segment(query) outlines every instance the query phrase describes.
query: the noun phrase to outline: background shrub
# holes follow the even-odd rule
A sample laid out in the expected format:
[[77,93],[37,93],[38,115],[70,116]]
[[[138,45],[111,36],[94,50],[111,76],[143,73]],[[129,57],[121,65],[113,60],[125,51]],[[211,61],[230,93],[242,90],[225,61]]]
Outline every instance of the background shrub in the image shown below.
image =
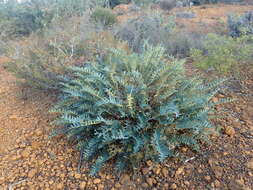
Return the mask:
[[191,53],[193,59],[197,66],[203,69],[210,69],[215,71],[221,74],[231,74],[238,75],[243,69],[248,67],[252,69],[252,65],[251,61],[253,56],[253,35],[247,36],[243,36],[238,38],[234,38],[226,36],[221,36],[214,34],[209,34],[203,43],[203,49],[193,49]]
[[109,31],[102,31],[103,26],[95,25],[91,22],[88,14],[81,17],[74,17],[64,20],[56,20],[56,22],[53,26],[49,28],[41,35],[35,34],[21,41],[9,41],[7,47],[3,45],[2,51],[12,59],[12,62],[6,64],[7,68],[18,77],[25,80],[25,83],[32,87],[47,90],[51,89],[58,90],[59,84],[63,79],[59,76],[64,74],[68,76],[70,74],[65,68],[71,65],[80,65],[84,60],[88,61],[88,60],[92,61],[97,57],[106,57],[107,54],[110,48],[128,49],[127,44],[117,40],[113,36]]
[[175,18],[171,16],[172,17],[165,17],[158,12],[158,13],[151,12],[140,16],[140,17],[130,20],[117,27],[115,30],[115,35],[120,39],[124,41],[128,42],[129,47],[131,48],[136,52],[141,52],[143,45],[146,41],[153,45],[157,45],[159,44],[166,48],[166,53],[173,56],[178,57],[186,57],[190,55],[190,48],[199,48],[202,46],[201,43],[202,35],[195,33],[190,33],[185,30],[182,30],[176,26]]
[[61,114],[55,123],[62,126],[55,134],[66,134],[70,140],[77,142],[84,160],[96,160],[91,170],[92,175],[96,174],[108,160],[116,159],[115,168],[120,171],[129,166],[136,165],[141,161],[149,159],[157,161],[162,161],[168,157],[175,155],[179,146],[186,145],[191,147],[196,150],[199,150],[198,140],[203,140],[208,138],[208,130],[205,128],[213,128],[212,124],[208,120],[208,116],[212,109],[212,105],[209,101],[217,91],[217,82],[206,86],[198,78],[186,78],[184,71],[183,61],[174,60],[169,62],[166,60],[163,48],[146,46],[141,54],[137,54],[133,53],[129,54],[123,51],[113,50],[111,55],[105,60],[100,59],[95,62],[86,63],[80,67],[71,67],[71,71],[74,71],[75,75],[72,80],[66,80],[63,84],[63,94],[62,98],[52,111]]
[[229,15],[228,18],[228,23],[229,35],[233,37],[238,37],[242,35],[253,34],[253,11],[250,11],[240,16],[233,15]]
[[170,19],[166,20],[163,17],[160,13],[148,13],[143,15],[142,15],[137,18],[132,19],[124,23],[115,30],[116,36],[120,39],[128,42],[129,46],[136,52],[141,52],[141,50],[145,41],[148,40],[150,44],[156,45],[162,42],[171,31],[175,28],[175,24],[174,20],[171,16]]
[[110,27],[111,26],[117,22],[117,18],[115,14],[111,11],[111,9],[99,7],[98,8],[94,8],[96,9],[92,12],[91,17],[92,21],[95,21],[93,22],[98,23],[106,27]]

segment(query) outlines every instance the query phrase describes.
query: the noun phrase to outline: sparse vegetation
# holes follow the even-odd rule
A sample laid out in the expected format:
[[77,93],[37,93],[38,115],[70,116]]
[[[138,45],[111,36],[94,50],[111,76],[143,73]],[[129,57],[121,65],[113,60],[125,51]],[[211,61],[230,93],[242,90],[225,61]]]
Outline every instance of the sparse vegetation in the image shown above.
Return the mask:
[[94,8],[96,9],[92,12],[91,17],[91,18],[94,22],[104,26],[105,27],[110,27],[117,22],[116,14],[112,13],[111,9],[107,8]]
[[235,75],[239,76],[240,72],[244,70],[243,69],[252,67],[252,63],[251,61],[253,57],[253,36],[251,35],[247,36],[247,35],[237,38],[233,38],[228,36],[221,36],[214,34],[209,34],[206,38],[203,43],[203,49],[192,49],[191,54],[194,61],[197,66],[205,70],[210,69],[215,71],[221,74],[230,75]]
[[[46,189],[52,184],[52,189],[162,189],[201,189],[217,187],[224,189],[232,189],[226,181],[234,181],[230,172],[232,171],[236,182],[239,170],[234,170],[234,164],[221,177],[217,177],[213,162],[209,158],[222,152],[224,156],[222,161],[218,156],[214,156],[221,167],[227,166],[236,159],[235,163],[241,162],[240,171],[246,172],[242,175],[245,184],[250,186],[249,171],[243,169],[245,160],[250,158],[248,147],[252,147],[250,128],[253,111],[245,98],[252,98],[253,51],[253,11],[248,12],[251,6],[233,4],[236,0],[61,0],[27,0],[19,2],[15,0],[0,0],[0,80],[3,84],[0,88],[0,123],[9,127],[7,132],[22,133],[24,139],[14,138],[14,142],[4,154],[0,153],[0,173],[8,173],[7,177],[0,177],[0,186],[4,183],[3,189]],[[101,170],[108,162],[114,166],[117,172],[132,167],[134,183],[127,183],[131,177],[123,177],[118,184],[107,168],[104,174]],[[58,136],[48,141],[45,137],[52,128],[48,123],[54,119],[47,117],[45,111],[53,104],[52,112],[56,112],[54,127],[53,136]],[[9,124],[18,125],[28,124],[32,131],[31,135],[21,128],[14,131]],[[238,98],[242,101],[222,106],[227,97]],[[227,151],[231,147],[235,147],[246,154],[233,157],[235,150]],[[84,160],[90,167],[90,175],[100,175],[94,180],[88,177]],[[14,166],[15,175],[9,175],[8,158]],[[38,165],[48,165],[49,172],[40,171]],[[180,179],[171,184],[171,171],[174,179],[180,172]],[[231,9],[242,15],[231,14],[226,22],[227,14]],[[209,136],[219,144],[209,145],[204,142],[209,142]],[[3,96],[9,103],[15,99],[12,108],[4,108],[8,106]],[[228,136],[216,137],[216,129]],[[18,77],[24,86],[18,86],[14,82]],[[80,151],[80,155],[71,149],[74,144]],[[186,182],[194,172],[193,180],[181,185],[181,181]],[[243,148],[232,146],[234,142],[243,144]],[[220,87],[225,76],[229,82]],[[0,152],[3,141],[1,129],[0,138]],[[43,132],[37,131],[41,126],[39,122],[43,122]],[[232,137],[245,139],[233,142]],[[32,115],[42,110],[44,115]],[[20,99],[15,98],[21,88]],[[33,104],[35,99],[41,99],[39,103]],[[19,109],[15,107],[16,102],[20,102]],[[41,183],[44,178],[51,181]],[[52,101],[44,101],[44,96]],[[18,117],[30,117],[23,120]],[[200,174],[206,179],[199,179]],[[70,144],[66,141],[65,136],[69,139]],[[76,161],[79,155],[79,166]],[[230,117],[224,119],[223,114]],[[203,80],[198,75],[204,75]],[[241,99],[241,93],[246,95]],[[35,121],[32,125],[29,119]],[[17,181],[24,179],[28,182]],[[229,143],[227,147],[222,145]]]

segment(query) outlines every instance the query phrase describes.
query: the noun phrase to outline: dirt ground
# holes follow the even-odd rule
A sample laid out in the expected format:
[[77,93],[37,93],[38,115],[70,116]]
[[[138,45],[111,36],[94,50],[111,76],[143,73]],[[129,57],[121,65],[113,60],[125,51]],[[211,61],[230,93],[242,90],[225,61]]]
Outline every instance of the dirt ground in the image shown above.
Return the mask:
[[[91,190],[167,190],[171,189],[186,190],[253,190],[253,77],[242,82],[242,86],[235,85],[235,87],[217,96],[214,100],[215,101],[222,97],[230,97],[236,100],[226,105],[216,107],[219,110],[224,109],[226,117],[215,120],[215,124],[221,128],[220,135],[212,135],[211,140],[211,144],[203,144],[201,152],[197,153],[193,152],[184,146],[181,150],[183,154],[179,159],[168,159],[164,164],[157,164],[150,162],[144,163],[142,167],[134,172],[130,171],[123,174],[113,174],[110,165],[106,166],[104,171],[94,178],[88,177],[88,168],[85,163],[79,174],[77,171],[79,153],[68,143],[64,137],[50,139],[49,136],[53,127],[50,123],[53,118],[47,111],[56,100],[54,94],[50,94],[32,91],[28,88],[22,88],[16,82],[16,78],[14,77],[4,69],[3,65],[8,59],[4,58],[0,58],[0,172],[0,190]],[[236,9],[240,12],[246,10],[240,8]],[[216,14],[213,9],[214,16]]]

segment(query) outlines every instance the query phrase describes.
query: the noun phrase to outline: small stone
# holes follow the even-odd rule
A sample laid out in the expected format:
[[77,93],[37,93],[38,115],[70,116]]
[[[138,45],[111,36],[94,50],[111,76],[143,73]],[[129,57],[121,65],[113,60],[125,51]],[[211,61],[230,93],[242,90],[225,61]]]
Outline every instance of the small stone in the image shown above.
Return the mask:
[[122,184],[128,184],[130,181],[130,176],[126,174],[122,176],[121,175],[120,182]]
[[212,100],[215,104],[216,103],[220,100],[216,97],[213,97]]
[[225,129],[224,130],[225,134],[226,134],[231,137],[235,135],[235,131],[233,127],[227,126],[223,128]]
[[37,171],[34,169],[33,169],[29,171],[28,174],[28,178],[32,178],[36,175]]
[[183,167],[179,167],[176,172],[175,175],[178,176],[183,173],[184,169]]
[[12,120],[16,120],[20,118],[16,115],[11,115],[9,118]]
[[142,170],[142,174],[145,175],[147,175],[149,173],[149,169],[147,168],[143,168]]
[[154,174],[159,175],[161,172],[161,168],[159,167],[153,169]]
[[183,147],[181,148],[182,152],[187,152],[188,150],[188,148],[187,147]]
[[146,181],[149,185],[149,186],[153,186],[153,179],[151,178],[147,178]]
[[212,177],[208,176],[203,177],[205,178],[205,180],[209,182],[210,180],[211,182],[211,178]]
[[116,183],[115,186],[116,188],[120,188],[121,187],[120,183]]
[[153,164],[154,163],[150,160],[149,159],[146,163],[150,168]]
[[44,133],[43,132],[41,129],[37,129],[35,132],[36,137],[37,136],[40,136]]
[[185,181],[184,184],[188,186],[190,185],[190,182],[189,181]]
[[146,183],[142,183],[142,187],[146,189],[147,188],[150,186]]
[[56,188],[59,190],[65,189],[64,188],[64,184],[62,183],[60,183],[56,185]]
[[223,171],[222,167],[218,166],[212,166],[212,168],[216,178],[218,178],[218,179],[222,177],[223,173]]
[[218,180],[215,180],[214,183],[215,187],[218,187],[216,188],[220,187],[221,184],[220,183]]
[[253,159],[251,160],[247,163],[247,167],[252,170],[253,170]]
[[81,174],[80,173],[76,173],[75,176],[76,179],[80,179],[81,178]]
[[94,185],[95,184],[99,184],[101,181],[101,179],[97,178],[93,180]]
[[162,168],[162,173],[164,177],[167,177],[169,173],[167,168]]
[[171,189],[177,189],[177,185],[175,183],[171,185]]
[[31,153],[30,150],[26,149],[25,150],[21,152],[21,156],[24,158],[28,158]]
[[55,182],[51,180],[49,182],[50,186],[51,185]]

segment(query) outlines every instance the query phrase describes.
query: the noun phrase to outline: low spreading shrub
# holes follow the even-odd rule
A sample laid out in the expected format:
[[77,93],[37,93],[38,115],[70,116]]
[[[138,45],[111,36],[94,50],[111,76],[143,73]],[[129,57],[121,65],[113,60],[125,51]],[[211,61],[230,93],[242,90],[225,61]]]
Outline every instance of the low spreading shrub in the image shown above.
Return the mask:
[[253,35],[248,35],[242,36],[238,38],[234,38],[226,36],[220,36],[216,34],[208,34],[206,38],[203,43],[203,49],[192,49],[191,54],[194,61],[197,66],[202,69],[210,69],[215,71],[221,74],[237,75],[245,68],[252,68],[253,48]]
[[229,35],[233,37],[238,37],[242,35],[253,34],[253,11],[250,11],[241,16],[231,15],[228,16],[228,23]]
[[92,12],[91,17],[92,21],[94,21],[94,22],[104,26],[106,27],[110,27],[117,22],[117,18],[115,14],[110,10],[112,9],[99,7],[98,8],[94,8],[96,9]]
[[141,54],[129,53],[114,49],[111,54],[107,59],[99,59],[94,62],[88,62],[79,67],[71,67],[70,70],[74,73],[74,77],[62,83],[62,98],[52,110],[52,112],[60,113],[55,123],[62,126],[53,135],[66,134],[71,141],[77,142],[79,148],[81,152],[81,160],[85,160],[96,161],[90,170],[91,175],[95,175],[103,166],[108,160],[115,160],[115,168],[120,171],[130,166],[136,166],[142,161],[149,159],[162,162],[168,157],[177,155],[177,148],[183,145],[187,145],[195,150],[199,150],[199,140],[207,140],[209,132],[213,125],[209,122],[208,117],[213,112],[213,105],[210,101],[217,91],[219,81],[205,86],[199,78],[189,78],[185,76],[184,65],[184,61],[175,60],[169,61],[166,58],[165,51],[161,46],[155,47],[145,45]]

